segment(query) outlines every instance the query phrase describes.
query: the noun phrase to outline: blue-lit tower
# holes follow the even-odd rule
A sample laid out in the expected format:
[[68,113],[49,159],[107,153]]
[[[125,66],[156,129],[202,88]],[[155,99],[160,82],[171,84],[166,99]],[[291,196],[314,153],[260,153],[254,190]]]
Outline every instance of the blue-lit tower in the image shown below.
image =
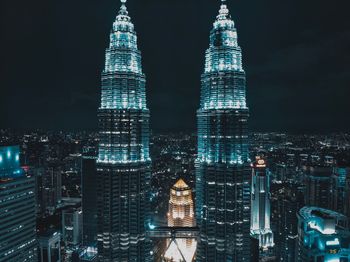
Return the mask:
[[251,171],[248,153],[248,142],[247,121],[249,113],[246,103],[245,78],[245,73],[242,66],[242,54],[237,39],[237,31],[224,0],[222,0],[221,6],[210,34],[210,45],[206,52],[205,70],[201,78],[202,89],[201,94],[200,108],[197,112],[198,128],[198,157],[196,161],[196,215],[200,229],[200,241],[197,254],[197,261],[250,261],[250,183]]
[[261,256],[270,255],[271,250],[274,245],[273,238],[273,233],[271,229],[271,225],[270,221],[271,215],[271,209],[270,180],[270,172],[267,167],[265,159],[257,155],[256,160],[253,164],[252,175],[252,181],[251,204],[251,235],[259,240],[259,247],[261,250]]
[[113,26],[110,36],[110,46],[106,49],[105,66],[102,76],[101,106],[98,111],[99,127],[99,144],[98,157],[96,166],[98,179],[97,204],[98,222],[98,251],[99,261],[151,261],[150,252],[150,244],[145,233],[148,222],[150,167],[151,163],[149,155],[149,111],[146,106],[145,81],[145,76],[142,71],[141,60],[141,54],[137,47],[137,36],[125,5],[126,0],[121,0],[122,4]]

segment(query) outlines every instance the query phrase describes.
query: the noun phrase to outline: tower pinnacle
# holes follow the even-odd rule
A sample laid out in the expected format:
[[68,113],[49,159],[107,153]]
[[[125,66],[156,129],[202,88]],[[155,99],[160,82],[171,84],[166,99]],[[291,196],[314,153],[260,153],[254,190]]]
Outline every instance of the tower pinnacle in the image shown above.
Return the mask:
[[125,4],[127,1],[128,0],[120,0],[122,4]]

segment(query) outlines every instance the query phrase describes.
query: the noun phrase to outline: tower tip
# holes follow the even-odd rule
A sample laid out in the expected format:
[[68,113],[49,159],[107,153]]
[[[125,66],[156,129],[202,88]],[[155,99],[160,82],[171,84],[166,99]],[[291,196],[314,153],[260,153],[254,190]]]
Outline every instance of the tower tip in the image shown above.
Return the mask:
[[121,3],[124,4],[128,1],[126,0],[120,0]]

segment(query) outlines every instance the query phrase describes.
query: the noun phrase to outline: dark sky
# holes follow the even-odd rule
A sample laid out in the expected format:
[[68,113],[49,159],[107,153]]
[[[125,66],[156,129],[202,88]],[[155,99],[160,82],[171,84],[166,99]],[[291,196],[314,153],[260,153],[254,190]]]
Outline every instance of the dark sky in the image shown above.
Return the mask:
[[[324,132],[350,130],[350,24],[349,11],[350,5],[348,0],[227,0],[238,30],[239,42],[243,50],[244,66],[247,76],[248,103],[251,111],[250,126],[255,131]],[[60,129],[95,129],[97,125],[96,112],[100,97],[100,75],[104,61],[104,49],[108,46],[109,32],[120,4],[118,0],[2,0],[0,4],[0,91],[0,127]],[[143,68],[147,78],[147,93],[148,105],[151,111],[151,127],[156,131],[196,130],[195,114],[199,104],[200,78],[204,65],[204,53],[209,41],[209,32],[219,8],[219,0],[128,0],[128,9],[136,28],[143,57]]]

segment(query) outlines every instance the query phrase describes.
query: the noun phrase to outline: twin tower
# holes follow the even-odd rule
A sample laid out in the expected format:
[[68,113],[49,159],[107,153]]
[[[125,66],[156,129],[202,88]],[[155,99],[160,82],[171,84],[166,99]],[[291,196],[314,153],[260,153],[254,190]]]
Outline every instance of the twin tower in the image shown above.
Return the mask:
[[[242,67],[242,53],[237,41],[237,33],[224,0],[221,5],[210,35],[210,45],[206,52],[205,68],[201,78],[202,87],[201,92],[200,107],[197,112],[198,126],[198,154],[196,162],[196,215],[200,233],[199,243],[196,257],[196,261],[250,261],[250,181],[251,171],[248,153],[248,144],[247,121],[249,112],[246,104],[245,73]],[[121,8],[114,23],[110,36],[110,44],[105,53],[105,67],[102,74],[101,104],[98,111],[99,129],[99,147],[97,164],[98,194],[97,198],[98,208],[98,251],[99,261],[107,262],[116,261],[153,261],[152,244],[147,235],[152,215],[149,209],[151,169],[151,160],[149,154],[149,111],[146,105],[145,80],[141,64],[141,54],[137,46],[137,36],[125,5],[126,0],[122,0]]]

